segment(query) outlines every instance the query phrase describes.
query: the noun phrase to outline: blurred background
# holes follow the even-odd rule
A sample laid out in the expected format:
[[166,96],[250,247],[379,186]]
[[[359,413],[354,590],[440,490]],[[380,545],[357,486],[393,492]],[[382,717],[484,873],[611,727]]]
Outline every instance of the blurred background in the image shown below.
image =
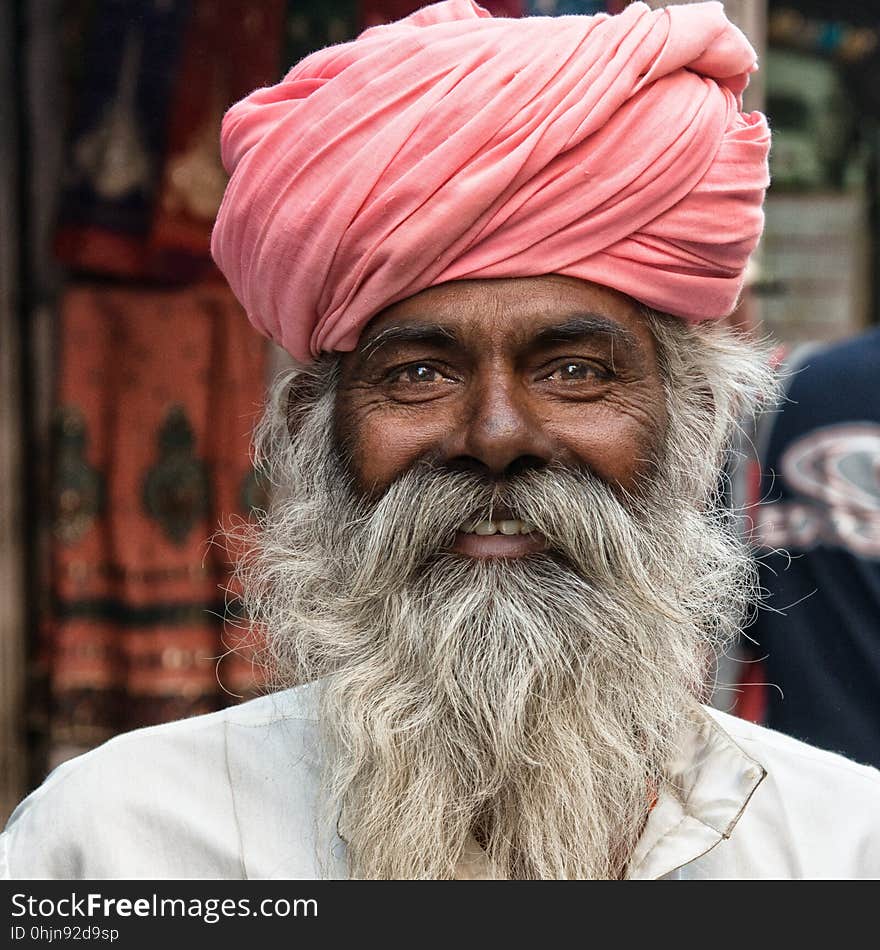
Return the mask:
[[[209,711],[254,695],[261,681],[244,648],[232,652],[223,620],[230,567],[223,547],[209,542],[221,522],[246,516],[266,501],[249,462],[249,436],[267,381],[285,359],[252,330],[209,259],[210,229],[226,183],[217,145],[221,118],[228,105],[256,87],[277,81],[291,64],[314,49],[351,38],[366,26],[399,18],[420,4],[398,0],[6,0],[0,14],[0,207],[0,821],[53,765],[124,730]],[[880,292],[874,266],[880,250],[880,0],[730,0],[724,7],[757,47],[762,67],[747,92],[746,107],[768,112],[774,132],[767,229],[734,322],[763,329],[778,343],[781,363],[809,346],[852,338],[877,322]],[[765,644],[748,642],[718,673],[715,703],[760,721],[769,717]],[[623,0],[483,0],[495,15],[619,12]],[[731,494],[739,508],[769,500],[754,447],[765,435],[746,431]],[[868,495],[880,501],[880,454],[868,449]],[[880,670],[874,627],[863,644],[862,666]],[[876,694],[866,725],[880,734]]]

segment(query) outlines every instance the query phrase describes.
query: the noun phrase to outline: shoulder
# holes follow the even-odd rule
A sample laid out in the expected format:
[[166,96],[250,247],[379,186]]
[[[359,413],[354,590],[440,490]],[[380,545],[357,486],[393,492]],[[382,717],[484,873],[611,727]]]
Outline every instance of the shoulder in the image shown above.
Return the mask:
[[842,784],[870,796],[880,795],[880,771],[873,767],[856,762],[840,754],[820,749],[787,735],[714,709],[707,709],[708,713],[737,744],[755,760],[782,775],[787,775],[790,770],[801,776],[812,775],[834,778],[838,787]]
[[874,329],[867,332],[833,343],[805,349],[802,357],[797,366],[789,388],[790,392],[800,398],[814,393],[823,397],[827,396],[827,386],[833,384],[842,385],[845,392],[859,386],[867,386],[868,406],[873,405],[874,384],[876,377],[876,363],[880,350],[880,330]]
[[816,360],[821,366],[831,366],[837,368],[845,368],[854,364],[867,364],[865,368],[870,365],[870,361],[880,350],[880,328],[875,327],[866,331],[822,347],[818,352]]
[[292,748],[311,726],[313,700],[311,686],[269,695],[219,712],[125,733],[56,768],[14,811],[0,840],[1,876],[14,878],[161,877],[241,877],[241,845],[235,796],[249,791],[235,788],[235,782],[249,782],[254,771],[244,759],[251,757],[263,764],[262,775],[267,782],[278,762],[277,747]]
[[719,857],[736,855],[754,870],[749,876],[809,878],[871,878],[880,876],[880,771],[832,752],[821,750],[793,738],[715,710],[708,710],[713,719],[747,756],[762,767],[765,773],[724,848],[719,846]]

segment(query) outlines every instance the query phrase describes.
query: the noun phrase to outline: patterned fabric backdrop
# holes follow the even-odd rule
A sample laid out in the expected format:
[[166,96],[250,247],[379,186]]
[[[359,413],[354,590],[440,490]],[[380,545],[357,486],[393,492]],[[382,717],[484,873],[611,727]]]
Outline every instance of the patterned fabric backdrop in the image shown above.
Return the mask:
[[252,329],[209,260],[210,229],[226,182],[219,155],[219,123],[227,106],[254,88],[279,78],[288,0],[73,0],[45,16],[59,20],[58,50],[66,64],[63,95],[44,101],[36,85],[33,95],[67,131],[61,172],[56,178],[58,215],[52,245],[72,279],[61,296],[55,323],[53,424],[45,440],[52,448],[31,467],[51,470],[51,528],[37,523],[40,587],[52,595],[36,609],[38,634],[31,664],[29,714],[34,782],[50,766],[121,731],[212,710],[251,694],[259,682],[246,658],[228,652],[222,619],[229,569],[224,550],[207,542],[221,522],[263,502],[251,470],[248,453],[251,428],[265,392],[267,345]]
[[[65,129],[60,173],[33,175],[47,193],[30,206],[58,209],[51,245],[72,279],[61,296],[55,328],[54,424],[32,432],[31,475],[52,470],[51,528],[41,511],[33,515],[38,642],[32,664],[29,715],[33,780],[39,780],[46,766],[127,729],[212,710],[258,689],[259,678],[244,655],[227,654],[222,616],[229,569],[222,549],[207,542],[221,521],[264,503],[250,467],[248,447],[254,416],[264,396],[267,350],[219,279],[209,257],[210,230],[226,181],[219,155],[219,125],[225,108],[252,89],[276,81],[295,61],[317,48],[352,38],[362,27],[404,16],[421,5],[418,0],[135,0],[40,0],[43,33],[55,36],[62,91],[34,80],[28,114],[45,117],[29,139],[45,148],[46,129]],[[598,6],[590,0],[484,0],[495,14],[550,13]],[[29,317],[51,312],[55,294],[44,291]]]
[[53,502],[53,609],[43,636],[43,655],[51,691],[50,739],[55,760],[125,729],[209,711],[252,690],[256,684],[247,659],[227,656],[221,621],[228,570],[226,548],[208,541],[220,523],[265,503],[249,462],[249,437],[264,391],[266,350],[227,289],[217,284],[176,290],[90,285],[70,288],[60,311],[60,359],[56,414]]

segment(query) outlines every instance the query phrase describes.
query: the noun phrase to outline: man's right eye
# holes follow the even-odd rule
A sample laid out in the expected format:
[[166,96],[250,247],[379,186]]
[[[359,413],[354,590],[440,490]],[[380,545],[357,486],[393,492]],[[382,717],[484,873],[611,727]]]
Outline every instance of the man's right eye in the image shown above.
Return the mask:
[[396,384],[419,384],[439,382],[444,376],[434,367],[425,363],[413,363],[394,370],[387,376],[390,382]]
[[415,364],[403,370],[408,381],[416,383],[421,382],[435,382],[440,376],[434,368],[424,364]]

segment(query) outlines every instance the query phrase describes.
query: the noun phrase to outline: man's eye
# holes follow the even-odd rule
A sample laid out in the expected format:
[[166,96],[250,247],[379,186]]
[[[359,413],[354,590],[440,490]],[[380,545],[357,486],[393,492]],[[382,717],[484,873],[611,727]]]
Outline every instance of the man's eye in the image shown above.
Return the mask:
[[441,374],[434,368],[426,364],[415,363],[402,368],[394,373],[391,378],[391,381],[397,383],[408,383],[412,384],[437,382],[442,378]]
[[593,364],[581,361],[570,361],[564,363],[552,371],[547,378],[553,379],[554,378],[564,381],[579,381],[592,378],[604,378],[608,375],[603,372],[600,367]]

